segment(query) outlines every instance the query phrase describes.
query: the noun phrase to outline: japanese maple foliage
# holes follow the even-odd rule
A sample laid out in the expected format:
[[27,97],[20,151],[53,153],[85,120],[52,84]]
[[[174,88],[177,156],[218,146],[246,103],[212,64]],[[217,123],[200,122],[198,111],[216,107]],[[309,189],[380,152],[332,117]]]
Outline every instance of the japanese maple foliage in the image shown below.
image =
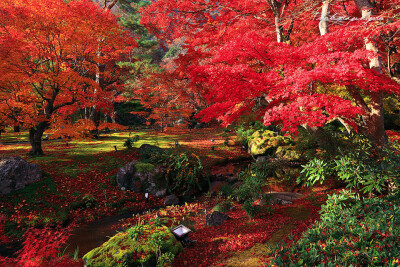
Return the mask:
[[[114,62],[123,55],[132,50],[136,43],[118,24],[116,19],[107,9],[103,10],[88,0],[69,1],[57,0],[41,1],[37,0],[21,1],[1,1],[0,8],[1,15],[0,44],[0,117],[6,118],[6,123],[17,122],[30,130],[30,140],[32,147],[31,154],[42,154],[41,139],[44,130],[50,126],[66,120],[71,113],[78,109],[95,106],[99,110],[109,111],[112,107],[112,100],[116,91],[122,89],[115,75],[119,71]],[[100,78],[99,67],[102,71]]]
[[[245,111],[257,112],[265,124],[281,124],[284,130],[295,131],[298,126],[321,126],[335,119],[364,133],[379,145],[383,145],[387,140],[383,124],[382,93],[398,94],[400,89],[395,72],[399,21],[396,17],[399,13],[399,0],[388,3],[364,0],[344,1],[204,1],[193,2],[184,0],[167,1],[159,0],[143,11],[143,22],[163,39],[185,38],[186,55],[178,58],[175,62],[179,71],[188,70],[188,79],[193,83],[207,85],[208,90],[204,91],[209,107],[199,114],[206,121],[217,117],[227,124],[237,120]],[[198,58],[191,57],[191,61],[186,60],[196,53]]]

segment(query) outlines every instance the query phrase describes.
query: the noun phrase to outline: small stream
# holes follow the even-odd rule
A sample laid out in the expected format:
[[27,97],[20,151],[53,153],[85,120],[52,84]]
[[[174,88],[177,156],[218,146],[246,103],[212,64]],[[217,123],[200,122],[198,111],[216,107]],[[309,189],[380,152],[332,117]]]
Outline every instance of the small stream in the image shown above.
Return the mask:
[[79,257],[83,256],[88,252],[95,248],[100,246],[119,231],[123,230],[121,229],[114,230],[114,225],[118,223],[122,219],[130,218],[136,213],[128,213],[124,214],[106,217],[90,223],[87,226],[79,227],[72,231],[70,236],[67,242],[67,247],[65,253],[73,255],[76,249],[79,249]]

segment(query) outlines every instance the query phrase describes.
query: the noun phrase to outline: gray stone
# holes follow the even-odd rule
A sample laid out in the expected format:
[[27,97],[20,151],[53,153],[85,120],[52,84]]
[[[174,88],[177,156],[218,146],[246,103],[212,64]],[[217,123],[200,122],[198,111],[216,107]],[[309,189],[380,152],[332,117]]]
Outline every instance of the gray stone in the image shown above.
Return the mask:
[[147,193],[160,197],[165,196],[167,191],[161,180],[162,172],[163,172],[161,168],[152,164],[139,162],[140,161],[134,161],[127,164],[123,167],[119,169],[116,175],[116,181],[118,186],[123,190],[131,190],[136,192]]
[[179,199],[176,195],[172,194],[173,195],[169,195],[165,198],[164,203],[166,205],[175,205],[179,204]]
[[0,195],[8,194],[9,193],[23,188],[28,185],[41,179],[43,175],[42,171],[36,164],[32,164],[27,162],[19,157],[10,157],[6,158],[0,158]]
[[275,204],[282,205],[288,205],[293,203],[290,201],[278,198],[274,198],[273,200],[272,198],[272,202]]
[[271,199],[271,203],[281,205],[288,205],[293,203],[293,200],[295,200],[302,197],[303,195],[298,193],[286,192],[271,192],[273,193],[268,193],[267,196],[268,197]]
[[227,220],[231,218],[227,215],[223,213],[217,211],[213,211],[212,213],[206,215],[206,225],[213,226],[217,226],[222,224]]
[[160,189],[156,191],[154,195],[158,197],[164,197],[166,195],[167,191],[167,189],[165,188],[161,189]]

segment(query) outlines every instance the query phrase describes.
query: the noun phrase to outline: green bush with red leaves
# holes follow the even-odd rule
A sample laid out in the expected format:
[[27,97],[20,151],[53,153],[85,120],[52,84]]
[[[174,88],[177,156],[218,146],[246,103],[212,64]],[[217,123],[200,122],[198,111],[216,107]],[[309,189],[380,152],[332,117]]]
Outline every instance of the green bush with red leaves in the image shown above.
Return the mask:
[[320,220],[307,230],[295,244],[284,244],[278,245],[270,256],[274,257],[270,263],[279,266],[384,266],[400,266],[400,193],[382,198],[375,198],[360,200],[356,198],[354,194],[349,191],[344,191],[340,194],[329,196],[326,205],[322,206]]

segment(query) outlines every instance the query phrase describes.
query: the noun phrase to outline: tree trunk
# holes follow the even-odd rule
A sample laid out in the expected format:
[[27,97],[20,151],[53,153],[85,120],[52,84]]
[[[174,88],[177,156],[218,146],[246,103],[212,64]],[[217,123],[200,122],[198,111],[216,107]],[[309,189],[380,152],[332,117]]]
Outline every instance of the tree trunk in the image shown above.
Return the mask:
[[20,127],[21,126],[17,125],[13,127],[14,129],[14,133],[16,133],[20,132]]
[[368,120],[366,121],[367,125],[367,131],[368,135],[375,143],[378,147],[382,147],[388,142],[388,138],[385,131],[384,123],[384,119],[383,100],[382,92],[369,92],[370,100],[371,101],[370,106],[370,112],[368,115]]
[[279,12],[276,14],[275,15],[275,27],[277,38],[277,42],[279,43],[283,42],[283,32],[282,28],[280,15]]
[[32,127],[29,131],[29,139],[31,146],[31,151],[28,153],[31,155],[43,155],[42,145],[42,137],[45,130],[47,128],[48,124],[47,122],[40,122],[34,127]]
[[99,132],[98,128],[100,123],[100,113],[96,108],[96,106],[93,106],[90,115],[90,120],[92,120],[95,126],[95,130],[92,131],[92,133],[96,139],[97,138],[99,137]]
[[[369,113],[365,117],[366,125],[367,127],[366,132],[369,138],[371,138],[378,147],[384,146],[388,141],[387,134],[386,136],[384,125],[383,97],[381,92],[377,92],[369,91],[368,94],[370,97]],[[381,60],[378,54],[379,51],[375,40],[371,40],[367,38],[365,40],[365,46],[367,50],[376,53],[375,57],[371,58],[369,64],[371,69],[373,69],[382,74],[382,65]],[[367,0],[353,0],[360,11],[363,19],[367,20],[374,15],[374,6]]]
[[[99,138],[99,132],[98,128],[100,124],[100,111],[98,110],[96,105],[95,105],[91,107],[90,119],[94,122],[95,128],[94,132],[93,130],[92,132],[95,138]],[[95,81],[99,86],[102,90],[104,87],[104,81],[101,75],[104,71],[106,66],[99,63],[101,62],[97,62],[96,65],[96,72]],[[97,52],[98,59],[101,55],[100,45]],[[94,93],[96,98],[96,96],[97,90],[95,89]]]
[[330,0],[325,0],[323,3],[321,14],[320,22],[319,24],[319,28],[321,36],[326,34],[329,33],[329,13],[331,2]]
[[283,25],[282,24],[281,17],[281,13],[282,3],[276,0],[269,0],[268,2],[271,8],[274,15],[275,30],[276,32],[277,42],[280,43],[284,41]]

